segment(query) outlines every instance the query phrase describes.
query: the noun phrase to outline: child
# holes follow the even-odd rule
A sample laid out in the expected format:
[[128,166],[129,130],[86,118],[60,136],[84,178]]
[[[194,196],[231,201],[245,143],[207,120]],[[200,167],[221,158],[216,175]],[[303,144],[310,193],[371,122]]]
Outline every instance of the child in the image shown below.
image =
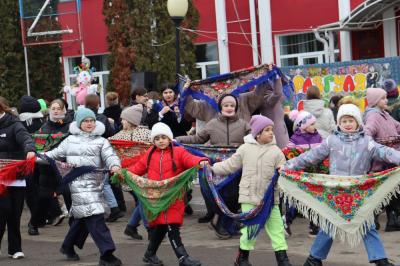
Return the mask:
[[119,132],[113,136],[108,139],[113,140],[122,140],[142,142],[150,142],[150,130],[146,127],[140,125],[142,118],[143,109],[143,105],[138,104],[133,106],[125,108],[122,112],[121,115],[123,129]]
[[[239,187],[239,201],[243,212],[249,211],[257,205],[262,200],[268,185],[272,178],[276,169],[282,166],[285,162],[285,157],[277,145],[274,138],[273,129],[274,123],[267,117],[260,115],[256,115],[251,118],[250,124],[251,128],[251,133],[244,138],[245,143],[241,145],[234,155],[230,158],[222,162],[214,164],[212,168],[213,172],[218,175],[225,175],[235,172],[242,168],[242,175]],[[279,197],[275,191],[274,200],[274,205],[269,218],[265,225],[265,229],[271,240],[276,257],[279,266],[291,266],[286,251],[288,247],[285,239],[284,228],[279,208]],[[249,240],[247,236],[248,227],[241,228],[241,233],[239,253],[234,264],[238,266],[252,265],[248,262],[249,251],[254,249],[256,240]]]
[[[69,184],[71,193],[72,203],[70,212],[74,219],[67,234],[60,250],[66,257],[68,261],[80,260],[74,249],[74,245],[82,248],[89,232],[101,254],[99,265],[104,266],[118,266],[122,264],[120,259],[114,256],[115,246],[108,228],[105,223],[104,217],[105,207],[105,202],[103,196],[104,174],[90,173],[80,176]],[[96,120],[96,116],[94,112],[86,108],[79,108],[75,117],[75,122],[71,123],[69,131],[71,135],[61,142],[59,146],[53,150],[45,153],[49,157],[55,159],[61,159],[65,158],[66,162],[78,166],[93,166],[101,168],[105,167],[113,172],[118,172],[120,169],[120,161],[109,142],[100,136],[105,132],[105,126]]]
[[[146,153],[134,166],[129,169],[133,174],[141,176],[145,175],[152,180],[162,180],[171,178],[190,168],[200,164],[204,165],[208,159],[194,156],[181,147],[175,147],[172,142],[173,138],[173,134],[170,128],[166,124],[159,122],[152,127],[151,136],[151,142],[155,144]],[[150,238],[146,253],[144,255],[143,261],[154,266],[163,265],[162,261],[157,257],[156,253],[166,233],[167,233],[172,247],[179,260],[179,266],[200,266],[201,262],[193,258],[188,255],[183,245],[180,235],[180,227],[183,222],[185,205],[183,199],[178,199],[165,211],[161,212],[157,218],[148,224],[153,229]]]
[[[379,159],[396,165],[400,164],[400,152],[374,142],[370,136],[366,136],[362,126],[362,120],[359,108],[353,104],[344,104],[339,107],[337,119],[338,123],[338,129],[331,135],[319,146],[297,157],[290,160],[285,164],[284,168],[292,170],[300,170],[312,165],[317,164],[329,156],[330,164],[329,171],[331,175],[362,175],[368,173],[372,160]],[[370,262],[380,266],[395,266],[388,261],[382,242],[375,227],[371,227],[364,237],[364,244],[368,254],[368,258]],[[326,233],[320,230],[310,250],[310,255],[303,266],[322,266],[322,260],[326,259],[333,242],[332,238]]]
[[291,137],[287,146],[290,147],[311,148],[319,145],[322,141],[322,137],[318,132],[315,127],[316,119],[310,112],[304,111],[292,110],[289,115],[291,120],[294,121],[294,128],[295,132]]
[[[368,107],[364,115],[365,133],[370,136],[376,141],[387,139],[391,137],[397,137],[400,133],[400,122],[396,121],[386,110],[388,106],[387,92],[383,89],[379,88],[368,88],[366,97],[368,102]],[[393,198],[388,206],[386,206],[387,222],[385,231],[400,231],[400,221],[398,221],[397,212],[399,202],[397,198]],[[379,172],[393,167],[393,165],[385,163],[381,161],[373,161],[371,169],[372,172]],[[397,143],[393,148],[399,149],[400,147]]]

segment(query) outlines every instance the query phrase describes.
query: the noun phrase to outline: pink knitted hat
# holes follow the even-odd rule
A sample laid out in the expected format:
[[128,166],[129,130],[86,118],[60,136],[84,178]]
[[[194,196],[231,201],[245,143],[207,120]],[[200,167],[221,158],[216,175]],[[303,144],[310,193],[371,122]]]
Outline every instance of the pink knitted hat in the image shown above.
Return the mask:
[[250,121],[251,133],[254,138],[266,127],[272,125],[273,127],[274,123],[271,119],[270,119],[262,115],[253,115]]
[[293,121],[294,121],[295,128],[299,128],[304,130],[312,124],[316,122],[316,120],[315,116],[310,113],[306,111],[302,111],[294,110],[289,113],[289,118]]
[[373,107],[378,104],[378,103],[383,97],[387,95],[387,93],[384,89],[380,88],[368,88],[367,90],[366,97],[368,104],[369,107]]

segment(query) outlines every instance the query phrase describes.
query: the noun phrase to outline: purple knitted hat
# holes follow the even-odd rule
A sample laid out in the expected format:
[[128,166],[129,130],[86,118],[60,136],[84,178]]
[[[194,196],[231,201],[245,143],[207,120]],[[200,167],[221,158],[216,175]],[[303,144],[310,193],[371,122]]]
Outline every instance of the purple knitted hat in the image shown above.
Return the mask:
[[250,121],[251,133],[254,138],[266,127],[272,125],[273,127],[274,123],[271,119],[270,119],[262,115],[253,115]]

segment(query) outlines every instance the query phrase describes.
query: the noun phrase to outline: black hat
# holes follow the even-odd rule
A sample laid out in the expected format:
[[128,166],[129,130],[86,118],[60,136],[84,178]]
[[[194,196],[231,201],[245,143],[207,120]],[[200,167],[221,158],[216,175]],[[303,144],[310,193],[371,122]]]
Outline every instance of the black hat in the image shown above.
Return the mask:
[[19,101],[18,108],[17,108],[19,113],[36,113],[40,111],[41,109],[41,107],[39,103],[36,98],[32,97],[33,96],[23,95]]

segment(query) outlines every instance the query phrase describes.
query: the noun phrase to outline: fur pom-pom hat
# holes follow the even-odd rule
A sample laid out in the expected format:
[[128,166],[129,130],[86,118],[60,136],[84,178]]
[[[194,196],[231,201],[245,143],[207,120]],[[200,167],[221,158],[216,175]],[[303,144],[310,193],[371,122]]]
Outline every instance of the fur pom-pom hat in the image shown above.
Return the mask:
[[304,130],[311,125],[316,122],[316,117],[310,113],[306,111],[302,111],[294,110],[289,113],[289,118],[294,122],[295,128],[303,129]]

